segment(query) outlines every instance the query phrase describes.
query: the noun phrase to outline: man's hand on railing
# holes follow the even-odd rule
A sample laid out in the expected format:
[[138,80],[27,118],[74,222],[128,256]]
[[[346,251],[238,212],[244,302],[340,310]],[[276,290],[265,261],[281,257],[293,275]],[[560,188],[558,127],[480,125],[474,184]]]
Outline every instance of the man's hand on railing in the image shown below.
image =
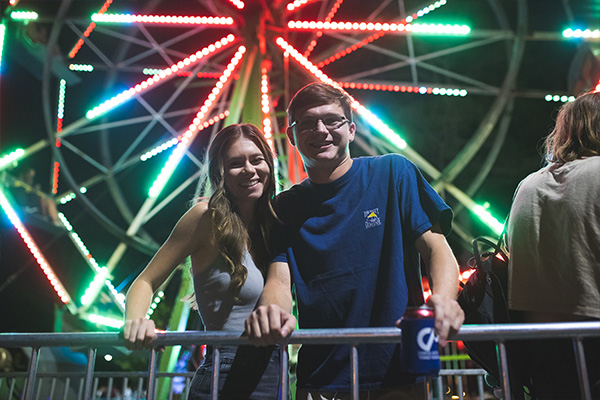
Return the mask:
[[[138,350],[152,347],[152,341],[156,338],[158,330],[155,327],[154,321],[144,318],[138,318],[136,319],[126,320],[123,329],[123,335],[126,342],[126,347],[131,350]],[[163,345],[159,350],[165,349]]]
[[[439,345],[443,347],[446,343],[448,339],[456,335],[463,323],[465,318],[463,310],[455,299],[442,296],[438,294],[434,294],[428,298],[427,304],[435,309],[435,330],[439,338]],[[398,320],[395,326],[400,327],[400,320]]]
[[265,306],[261,306],[254,310],[245,322],[245,333],[249,338],[252,344],[256,346],[267,346],[277,344],[283,339],[289,337],[296,327],[296,319],[292,314],[285,311],[277,305],[272,304]]

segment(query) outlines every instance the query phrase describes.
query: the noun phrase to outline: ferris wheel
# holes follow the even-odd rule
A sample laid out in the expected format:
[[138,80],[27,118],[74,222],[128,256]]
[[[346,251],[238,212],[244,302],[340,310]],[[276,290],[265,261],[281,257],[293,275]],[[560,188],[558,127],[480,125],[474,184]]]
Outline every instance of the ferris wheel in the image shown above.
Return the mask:
[[[64,226],[83,259],[95,277],[80,299],[71,294],[41,254],[39,263],[61,298],[73,313],[86,313],[102,291],[122,310],[124,297],[119,288],[127,275],[147,262],[194,195],[206,145],[216,131],[230,123],[249,122],[261,127],[277,158],[277,172],[283,189],[305,177],[299,157],[285,138],[285,109],[292,93],[308,82],[321,81],[347,90],[353,98],[357,132],[352,154],[374,155],[395,152],[412,160],[452,206],[477,219],[488,235],[499,235],[503,224],[472,198],[487,177],[503,145],[510,125],[515,97],[543,97],[547,91],[519,90],[517,80],[531,35],[526,1],[517,0],[512,7],[497,1],[463,3],[451,0],[429,1],[382,1],[369,4],[356,0],[237,1],[217,0],[181,2],[100,2],[90,19],[90,2],[80,3],[64,0],[51,9],[23,1],[6,11],[7,29],[13,29],[22,46],[41,61],[42,114],[45,136],[6,158],[0,168],[7,169],[13,160],[49,157],[53,192]],[[420,132],[427,119],[436,126],[463,124],[462,138],[444,138],[442,131]],[[457,182],[472,160],[485,150],[486,158],[464,188]],[[460,242],[471,242],[470,227],[457,223],[454,232]],[[37,27],[48,26],[46,39],[36,39]]]

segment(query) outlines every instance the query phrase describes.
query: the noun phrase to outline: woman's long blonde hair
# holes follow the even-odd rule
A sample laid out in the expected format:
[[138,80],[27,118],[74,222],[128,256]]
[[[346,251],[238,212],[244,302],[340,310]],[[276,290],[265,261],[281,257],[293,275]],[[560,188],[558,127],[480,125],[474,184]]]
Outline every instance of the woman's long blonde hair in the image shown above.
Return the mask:
[[[272,203],[275,190],[274,165],[273,155],[261,131],[252,124],[235,124],[224,128],[216,134],[209,146],[207,153],[207,177],[199,183],[199,187],[197,191],[196,202],[200,200],[200,194],[209,195],[208,207],[211,218],[213,235],[218,250],[229,266],[231,279],[230,290],[237,294],[247,278],[247,270],[242,264],[243,256],[246,250],[250,252],[257,266],[264,275],[269,261],[268,243],[272,225],[276,218]],[[255,213],[249,227],[241,220],[235,202],[228,193],[224,181],[224,154],[231,144],[239,138],[245,138],[251,140],[260,150],[268,165],[270,173],[269,178],[265,184],[263,194],[257,202]],[[208,193],[205,189],[208,185]]]

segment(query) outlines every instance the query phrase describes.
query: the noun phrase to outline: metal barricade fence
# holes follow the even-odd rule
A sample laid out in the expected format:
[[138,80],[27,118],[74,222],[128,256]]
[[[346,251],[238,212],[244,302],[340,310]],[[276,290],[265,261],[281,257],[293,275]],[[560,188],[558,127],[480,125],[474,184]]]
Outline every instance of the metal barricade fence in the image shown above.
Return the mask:
[[[21,376],[25,381],[23,393],[16,397],[26,400],[35,400],[36,381],[47,376],[58,377],[60,373],[48,374],[38,373],[38,359],[40,349],[44,347],[87,347],[87,366],[85,372],[80,374],[78,399],[93,400],[97,379],[104,376],[109,377],[109,386],[113,386],[111,378],[120,377],[138,379],[137,399],[156,399],[156,379],[162,377],[184,376],[189,381],[193,374],[157,373],[157,348],[150,349],[149,365],[147,373],[94,373],[96,349],[101,346],[123,346],[125,341],[114,333],[0,333],[0,347],[28,347],[32,349],[27,372],[17,373],[0,373],[0,385],[12,377],[12,387],[8,391],[14,391],[15,378]],[[589,337],[600,337],[600,322],[593,322],[579,322],[532,324],[464,325],[454,340],[477,341],[492,341],[496,342],[501,372],[501,387],[505,398],[510,399],[511,395],[508,376],[508,363],[505,342],[513,340],[527,340],[561,338],[571,338],[573,342],[582,398],[591,400],[591,389],[589,385],[582,339]],[[356,346],[367,343],[401,343],[401,330],[396,328],[355,328],[353,329],[328,329],[296,330],[285,344],[349,344],[351,348],[351,365],[352,399],[357,400],[359,396],[358,375],[359,363]],[[206,332],[188,331],[160,333],[154,343],[158,346],[191,345],[200,343],[212,345],[214,363],[212,385],[213,399],[217,399],[219,368],[219,347],[226,345],[240,345],[249,343],[248,339],[241,336],[241,332]],[[281,347],[282,356],[281,393],[287,398],[289,391],[287,346]],[[482,376],[486,372],[482,370],[441,370],[440,376],[459,373],[464,375],[473,374]],[[436,378],[438,397],[443,398],[440,378]],[[142,395],[142,378],[146,378],[146,394]],[[70,379],[78,374],[62,373],[66,379]],[[480,397],[482,396],[482,379],[479,379]],[[432,391],[428,387],[427,397],[431,396]],[[462,399],[462,387],[459,391]],[[66,400],[66,389],[63,395]],[[428,379],[428,386],[432,383]]]

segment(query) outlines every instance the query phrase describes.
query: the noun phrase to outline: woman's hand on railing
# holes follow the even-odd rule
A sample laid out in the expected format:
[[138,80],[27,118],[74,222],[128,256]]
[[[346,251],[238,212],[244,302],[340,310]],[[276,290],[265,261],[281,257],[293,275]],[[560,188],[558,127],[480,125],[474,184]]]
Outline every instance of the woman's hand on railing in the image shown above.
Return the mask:
[[155,327],[154,321],[142,317],[141,318],[126,320],[123,329],[123,335],[126,342],[126,347],[131,350],[138,350],[152,347],[152,341],[157,337],[157,331]]

